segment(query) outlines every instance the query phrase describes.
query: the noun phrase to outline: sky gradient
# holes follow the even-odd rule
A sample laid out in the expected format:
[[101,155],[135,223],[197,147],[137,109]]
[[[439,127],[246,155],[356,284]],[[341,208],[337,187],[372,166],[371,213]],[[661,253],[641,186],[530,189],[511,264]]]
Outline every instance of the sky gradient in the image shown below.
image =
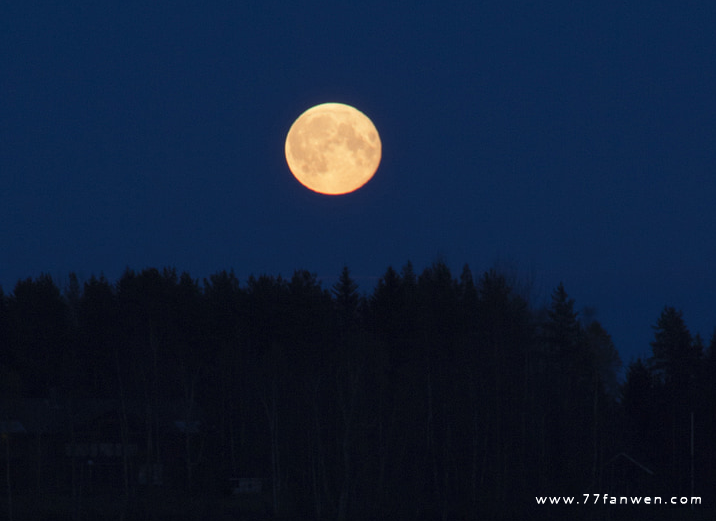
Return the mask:
[[[592,307],[625,360],[648,352],[653,326],[665,304],[682,310],[689,329],[709,339],[716,325],[716,52],[716,2],[633,2],[608,5],[591,2],[363,2],[359,4],[315,3],[163,2],[64,6],[15,1],[0,11],[0,286],[9,294],[18,280],[50,272],[61,287],[72,270],[82,279],[101,274],[114,282],[126,268],[173,266],[199,279],[232,268],[243,283],[250,274],[289,275],[303,267],[332,284],[345,264],[366,293],[390,265],[398,269],[410,260],[418,273],[441,257],[457,277],[466,262],[476,275],[498,263],[534,280],[535,299],[543,303],[561,280],[578,308]],[[315,104],[333,101],[352,104],[371,118],[380,133],[384,158],[374,178],[358,192],[334,198],[309,191],[291,177],[283,153],[285,136],[296,117]]]

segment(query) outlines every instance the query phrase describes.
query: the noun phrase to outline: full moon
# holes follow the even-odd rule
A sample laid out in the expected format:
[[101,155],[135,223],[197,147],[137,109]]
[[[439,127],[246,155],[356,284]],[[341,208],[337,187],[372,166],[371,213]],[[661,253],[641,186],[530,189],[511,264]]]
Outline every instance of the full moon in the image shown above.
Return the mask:
[[307,110],[298,117],[289,130],[285,144],[285,154],[289,168],[296,179],[307,188],[322,194],[335,195],[350,193],[360,188],[374,176],[381,159],[381,143],[379,135],[371,120],[364,114],[355,108],[341,103],[325,103],[313,107]]

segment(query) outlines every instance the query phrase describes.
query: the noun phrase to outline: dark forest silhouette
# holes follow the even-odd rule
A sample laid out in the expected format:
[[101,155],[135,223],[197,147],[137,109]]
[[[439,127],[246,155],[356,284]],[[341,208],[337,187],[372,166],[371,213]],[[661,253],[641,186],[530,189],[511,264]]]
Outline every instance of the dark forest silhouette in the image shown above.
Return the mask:
[[[116,283],[93,276],[82,284],[74,274],[61,290],[48,274],[19,281],[10,295],[0,294],[0,422],[2,429],[2,513],[17,519],[55,519],[50,512],[68,512],[66,519],[90,519],[92,496],[119,497],[112,519],[151,519],[152,498],[213,498],[225,510],[204,512],[217,520],[237,515],[330,520],[407,519],[553,519],[561,514],[570,519],[687,517],[712,510],[716,465],[716,334],[708,344],[690,334],[680,312],[667,306],[655,322],[651,357],[630,362],[623,384],[616,381],[621,362],[609,334],[598,321],[581,317],[562,284],[555,289],[546,308],[534,309],[500,272],[491,269],[475,281],[467,265],[457,278],[439,260],[417,275],[409,262],[400,272],[388,267],[370,295],[362,295],[346,267],[333,287],[324,289],[314,274],[299,269],[291,278],[252,275],[243,286],[233,272],[221,271],[200,282],[174,269],[127,270]],[[703,506],[676,507],[536,506],[534,496],[578,496],[588,494],[702,497]],[[261,478],[260,500],[228,495],[231,478]]]

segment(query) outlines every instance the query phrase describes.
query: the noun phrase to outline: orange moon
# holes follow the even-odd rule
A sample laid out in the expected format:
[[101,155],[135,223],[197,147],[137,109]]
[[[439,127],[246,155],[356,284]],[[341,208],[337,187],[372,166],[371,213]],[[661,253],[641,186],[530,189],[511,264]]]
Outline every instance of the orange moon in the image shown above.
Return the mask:
[[350,193],[360,188],[372,178],[380,163],[382,151],[380,138],[376,128],[367,116],[355,108],[341,103],[324,103],[308,109],[298,117],[289,130],[285,144],[285,156],[290,170],[296,179],[307,188],[322,194],[335,195]]

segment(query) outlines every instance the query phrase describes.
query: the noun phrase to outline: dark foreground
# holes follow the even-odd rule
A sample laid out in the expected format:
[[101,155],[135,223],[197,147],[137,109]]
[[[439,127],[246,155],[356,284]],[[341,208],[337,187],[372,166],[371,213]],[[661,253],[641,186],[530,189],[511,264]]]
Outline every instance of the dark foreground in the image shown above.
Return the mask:
[[[272,515],[267,509],[267,505],[229,496],[206,496],[194,497],[178,495],[167,490],[155,489],[138,495],[127,502],[120,494],[97,494],[91,497],[74,498],[57,494],[41,497],[22,495],[12,498],[12,512],[8,510],[7,496],[0,501],[0,518],[15,521],[93,521],[98,520],[143,521],[315,521],[316,517],[305,513],[289,513],[279,516]],[[592,521],[613,520],[686,521],[703,521],[716,519],[716,511],[707,507],[645,507],[611,507],[598,505],[592,507],[576,506],[564,507],[544,506],[526,507],[524,512],[500,515],[496,512],[494,519],[528,519],[532,521],[561,520]],[[424,513],[418,516],[416,512],[415,520],[443,521],[441,516]],[[465,514],[459,517],[450,517],[446,521],[486,519],[481,516]],[[387,515],[361,521],[393,520],[392,516]]]

